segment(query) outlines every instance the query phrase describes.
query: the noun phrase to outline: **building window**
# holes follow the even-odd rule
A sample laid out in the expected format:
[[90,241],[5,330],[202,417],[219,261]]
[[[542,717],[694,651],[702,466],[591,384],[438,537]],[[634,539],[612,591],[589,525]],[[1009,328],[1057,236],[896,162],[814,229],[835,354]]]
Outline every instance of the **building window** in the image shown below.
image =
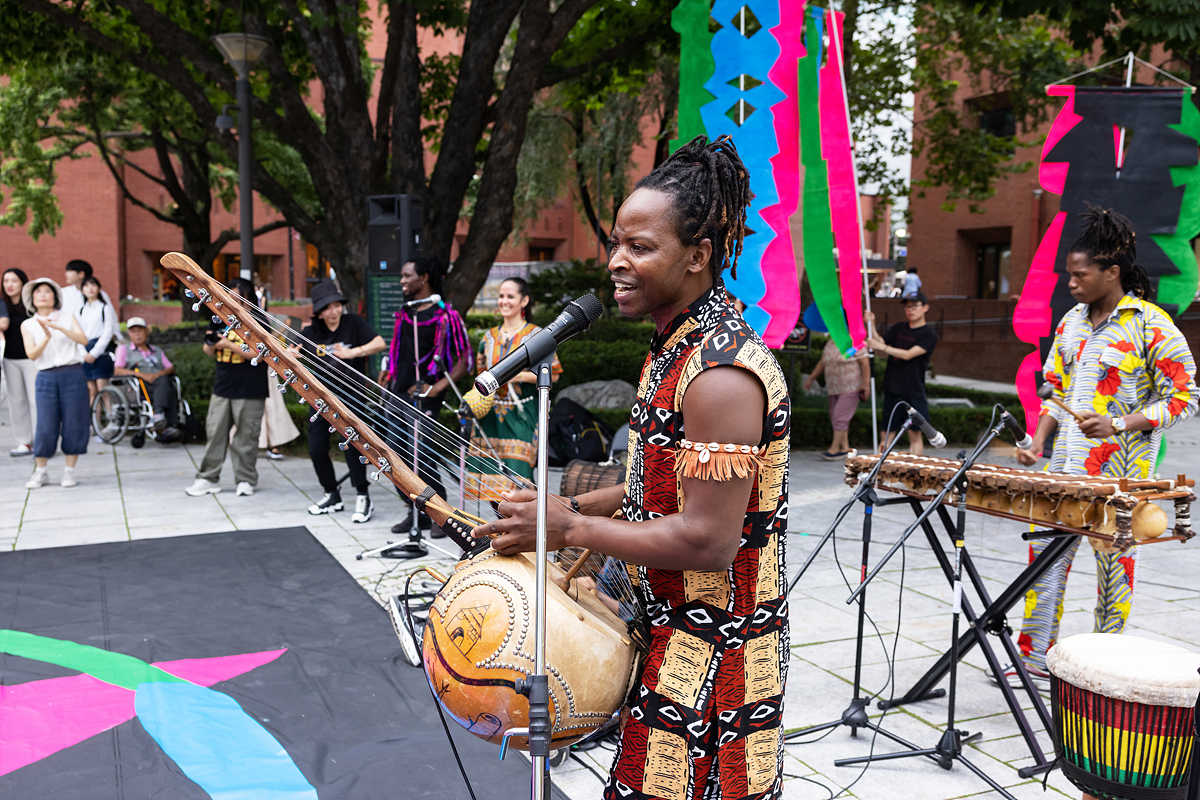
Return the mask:
[[531,244],[529,247],[529,252],[528,261],[555,261],[555,246],[541,245],[535,245]]
[[326,259],[322,258],[316,246],[310,243],[305,243],[306,267],[306,279],[309,286],[329,277],[331,270],[330,262]]
[[[230,280],[240,275],[240,254],[220,254],[214,259],[212,273],[214,278],[223,284],[228,285]],[[254,283],[266,286],[270,285],[274,257],[267,255],[255,255],[252,279]]]
[[976,248],[977,278],[977,297],[981,299],[998,299],[1009,296],[1009,280],[1011,257],[1011,242],[1006,242],[978,244]]
[[998,93],[970,99],[965,103],[968,114],[974,116],[980,130],[998,138],[1010,138],[1016,135],[1015,118],[1011,102],[1006,93]]
[[171,271],[162,266],[160,260],[166,252],[159,252],[147,253],[152,265],[152,299],[161,301],[178,299],[179,281]]

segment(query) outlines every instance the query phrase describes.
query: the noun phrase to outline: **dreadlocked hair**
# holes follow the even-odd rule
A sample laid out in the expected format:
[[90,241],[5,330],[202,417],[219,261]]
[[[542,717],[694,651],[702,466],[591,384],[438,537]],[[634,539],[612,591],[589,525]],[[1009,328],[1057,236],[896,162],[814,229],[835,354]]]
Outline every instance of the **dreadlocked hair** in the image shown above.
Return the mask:
[[746,210],[753,197],[749,184],[749,175],[730,137],[724,134],[711,143],[702,134],[681,147],[648,175],[639,181],[636,187],[657,190],[670,196],[676,215],[676,232],[681,242],[688,245],[698,244],[704,238],[710,239],[713,245],[710,267],[715,283],[726,267],[730,268],[732,276],[736,278],[736,268],[746,233]]
[[1115,211],[1088,203],[1082,215],[1084,229],[1068,251],[1082,253],[1102,268],[1118,267],[1122,290],[1141,298],[1148,298],[1152,291],[1148,275],[1142,267],[1136,264],[1136,234],[1129,219]]

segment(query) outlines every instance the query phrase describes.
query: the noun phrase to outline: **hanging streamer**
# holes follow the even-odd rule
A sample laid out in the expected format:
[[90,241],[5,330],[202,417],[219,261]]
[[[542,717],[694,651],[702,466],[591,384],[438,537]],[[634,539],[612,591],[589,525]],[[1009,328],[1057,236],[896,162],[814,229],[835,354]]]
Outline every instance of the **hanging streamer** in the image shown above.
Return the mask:
[[764,251],[762,266],[765,294],[760,304],[771,318],[763,337],[768,347],[780,347],[794,328],[800,312],[800,280],[803,273],[803,261],[797,258],[791,220],[796,217],[800,199],[801,173],[799,153],[799,130],[798,67],[800,58],[804,55],[803,38],[805,7],[803,2],[781,3],[779,25],[769,31],[781,47],[781,54],[767,75],[785,98],[771,108],[778,151],[770,160],[779,202],[763,210],[763,217],[776,236]]
[[[1155,233],[1151,236],[1178,270],[1177,274],[1163,276],[1159,281],[1156,303],[1170,311],[1177,317],[1187,309],[1196,296],[1199,280],[1196,257],[1190,241],[1200,232],[1200,163],[1187,166],[1172,166],[1170,172],[1174,185],[1184,190],[1176,228],[1172,235]],[[1169,127],[1200,144],[1200,111],[1185,93],[1182,97],[1180,123]]]
[[709,29],[709,0],[682,0],[673,11],[671,20],[672,28],[680,34],[680,86],[678,112],[679,137],[669,144],[672,152],[695,137],[706,133],[700,114],[700,108],[715,98],[703,87],[715,71],[711,47],[712,35]]
[[820,94],[819,101],[822,151],[829,166],[829,191],[831,218],[837,255],[841,299],[853,345],[858,348],[865,342],[865,327],[862,314],[862,260],[858,197],[843,71],[841,12],[826,12],[829,44],[828,56],[820,72]]
[[1053,123],[1044,145],[1039,176],[1043,189],[1060,195],[1060,210],[1039,245],[1014,313],[1013,328],[1018,338],[1038,348],[1024,359],[1017,374],[1017,388],[1031,426],[1036,420],[1038,406],[1035,381],[1050,345],[1052,325],[1074,304],[1065,277],[1066,252],[1082,231],[1082,214],[1089,204],[1114,210],[1129,218],[1137,234],[1137,260],[1160,290],[1156,301],[1174,315],[1190,304],[1196,288],[1196,263],[1188,242],[1200,231],[1197,152],[1200,118],[1182,89],[1050,86],[1047,94],[1066,98],[1064,106]]
[[798,75],[798,95],[800,112],[800,156],[804,171],[802,214],[804,266],[816,305],[836,345],[843,353],[853,348],[842,307],[841,289],[833,256],[834,241],[830,213],[828,169],[823,155],[820,118],[818,113],[819,71],[823,55],[825,11],[819,8],[811,8],[805,30],[805,52],[799,64]]

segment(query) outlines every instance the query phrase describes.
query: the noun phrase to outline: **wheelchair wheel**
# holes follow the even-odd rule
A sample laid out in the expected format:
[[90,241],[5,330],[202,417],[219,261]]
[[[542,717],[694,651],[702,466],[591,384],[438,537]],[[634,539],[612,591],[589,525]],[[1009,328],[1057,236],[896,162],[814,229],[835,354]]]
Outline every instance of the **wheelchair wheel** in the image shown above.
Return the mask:
[[132,435],[130,442],[131,446],[136,449],[140,449],[144,446],[146,439],[146,434],[140,431]]
[[92,404],[92,422],[95,433],[105,442],[110,444],[118,442],[127,431],[130,421],[130,412],[124,393],[118,388],[107,386],[97,392]]

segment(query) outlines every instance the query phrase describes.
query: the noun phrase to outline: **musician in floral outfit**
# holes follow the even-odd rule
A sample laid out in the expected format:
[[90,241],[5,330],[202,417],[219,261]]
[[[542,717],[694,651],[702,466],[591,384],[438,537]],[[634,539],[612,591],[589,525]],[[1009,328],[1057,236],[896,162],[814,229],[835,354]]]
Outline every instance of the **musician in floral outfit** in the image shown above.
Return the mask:
[[[1031,449],[1018,451],[1018,458],[1027,465],[1034,464],[1052,436],[1054,445],[1049,471],[1070,474],[1144,479],[1152,476],[1162,430],[1197,413],[1196,367],[1187,343],[1167,313],[1146,299],[1151,291],[1146,272],[1136,265],[1136,236],[1128,219],[1110,210],[1089,207],[1082,234],[1069,251],[1066,265],[1071,295],[1079,302],[1060,320],[1043,372],[1057,399],[1084,417],[1079,423],[1055,404],[1045,402]],[[1067,574],[1078,544],[1078,539],[1027,593],[1023,627],[1018,642],[1027,669],[1033,677],[1048,678],[1044,656],[1057,637]],[[1094,631],[1120,634],[1131,611],[1137,547],[1124,552],[1108,547],[1096,547],[1097,597]],[[1030,546],[1031,562],[1048,544],[1043,538]]]
[[[720,276],[726,267],[736,268],[750,195],[747,173],[728,136],[708,144],[702,136],[686,145],[643,180],[621,206],[613,229],[608,266],[619,308],[625,316],[649,316],[656,325],[632,411],[626,484],[570,498],[582,514],[571,514],[566,503],[550,503],[549,548],[583,547],[624,560],[649,624],[649,651],[624,726],[604,798],[780,798],[782,790],[782,701],[789,650],[784,562],[790,405],[781,369],[762,341],[731,305]],[[519,490],[498,506],[503,519],[478,527],[475,535],[495,535],[492,546],[502,553],[534,550],[534,494]]]

